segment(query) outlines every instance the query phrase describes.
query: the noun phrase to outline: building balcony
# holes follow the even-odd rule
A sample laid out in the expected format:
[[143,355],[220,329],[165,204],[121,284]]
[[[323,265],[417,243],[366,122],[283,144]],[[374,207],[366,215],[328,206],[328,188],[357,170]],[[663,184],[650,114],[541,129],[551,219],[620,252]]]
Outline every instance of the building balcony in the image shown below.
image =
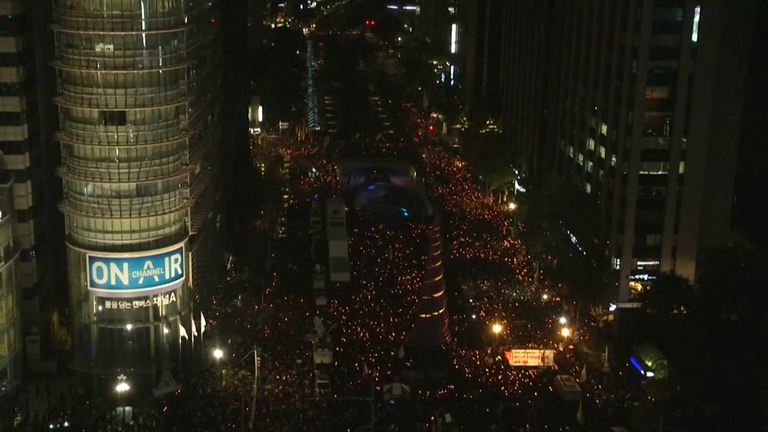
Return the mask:
[[127,147],[158,146],[187,140],[192,134],[185,131],[182,118],[169,121],[159,121],[155,123],[145,125],[115,126],[108,126],[68,121],[62,122],[62,130],[57,133],[57,140],[65,144],[98,147],[116,147],[123,146]]
[[186,88],[180,88],[178,83],[174,86],[169,86],[150,88],[126,89],[112,89],[79,87],[63,84],[59,86],[59,95],[54,98],[54,103],[62,107],[78,109],[121,110],[132,110],[153,109],[178,106],[188,102],[192,99],[187,96]]
[[150,197],[110,198],[99,198],[80,195],[67,191],[67,198],[59,202],[59,210],[68,215],[93,218],[127,219],[166,215],[183,210],[187,204],[186,193],[182,188],[173,192]]
[[183,158],[181,154],[173,157],[137,162],[98,162],[66,157],[66,165],[57,167],[57,174],[64,179],[76,180],[85,182],[108,183],[127,183],[146,182],[170,179],[185,176],[188,172],[183,162]]

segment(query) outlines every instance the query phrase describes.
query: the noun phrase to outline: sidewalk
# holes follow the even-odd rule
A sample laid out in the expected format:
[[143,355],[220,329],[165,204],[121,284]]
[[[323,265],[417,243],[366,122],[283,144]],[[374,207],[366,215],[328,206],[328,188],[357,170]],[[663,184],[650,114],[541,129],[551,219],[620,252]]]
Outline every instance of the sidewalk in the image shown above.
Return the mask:
[[72,379],[68,378],[45,379],[37,378],[26,383],[21,394],[21,399],[27,403],[29,418],[34,418],[35,414],[41,419],[48,414],[48,411],[52,405],[63,401],[67,409],[72,404],[71,389],[74,385]]

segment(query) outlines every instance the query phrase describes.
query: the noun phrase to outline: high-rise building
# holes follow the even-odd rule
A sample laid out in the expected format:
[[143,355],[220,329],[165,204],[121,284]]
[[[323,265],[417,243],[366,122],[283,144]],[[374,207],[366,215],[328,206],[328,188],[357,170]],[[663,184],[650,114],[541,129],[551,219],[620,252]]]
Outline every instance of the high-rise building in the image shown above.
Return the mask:
[[515,166],[524,174],[551,170],[579,185],[600,200],[603,224],[610,238],[609,252],[620,275],[619,299],[626,302],[635,290],[640,290],[661,271],[672,271],[695,281],[696,267],[707,249],[727,242],[734,182],[754,6],[754,1],[698,0],[552,0],[537,2],[517,0],[506,2],[507,31],[504,46],[504,129],[516,154]]
[[768,2],[758,2],[753,40],[751,44],[751,54],[749,71],[746,81],[747,91],[744,109],[744,117],[742,125],[740,151],[735,190],[736,194],[734,205],[734,228],[747,236],[749,241],[768,248],[768,210],[768,176],[765,171],[768,161],[768,99],[763,95],[768,94],[768,52],[765,48],[768,41]]
[[4,158],[0,154],[0,396],[9,391],[20,384],[22,375],[21,323],[18,304],[20,296],[18,285],[17,267],[20,248],[16,236],[17,232],[16,217],[13,207],[14,198],[13,193],[13,175],[1,168]]
[[459,82],[462,87],[462,95],[466,110],[470,111],[476,108],[480,109],[486,114],[498,115],[501,111],[500,98],[502,56],[500,56],[505,26],[503,16],[504,0],[465,0],[460,2],[459,13],[459,38],[460,68],[461,72]]
[[458,53],[459,39],[458,15],[459,0],[419,0],[419,5],[404,5],[400,7],[404,12],[409,11],[415,11],[417,15],[417,30],[424,38],[428,40],[432,48],[434,54],[444,54],[452,57]]
[[62,164],[57,171],[63,181],[64,199],[58,206],[65,215],[73,341],[74,368],[96,388],[113,389],[118,375],[124,375],[132,387],[153,388],[165,372],[173,373],[180,365],[187,337],[194,337],[194,321],[200,318],[194,307],[214,280],[221,257],[216,247],[218,236],[217,189],[219,132],[218,104],[219,68],[217,2],[208,0],[59,0],[56,11],[55,39],[58,94],[53,101],[59,106]]
[[[55,74],[50,65],[53,53],[52,37],[49,27],[51,19],[51,2],[27,2],[16,0],[0,0],[0,150],[5,156],[5,167],[14,177],[12,198],[18,229],[17,234],[20,251],[17,272],[20,295],[22,334],[27,336],[36,331],[44,346],[44,354],[51,345],[53,334],[47,330],[52,328],[51,319],[57,309],[65,309],[66,291],[54,289],[60,283],[64,268],[62,264],[63,248],[59,246],[63,237],[61,226],[61,216],[54,208],[61,191],[53,171],[59,155],[53,139],[56,128],[56,108],[49,102],[55,89]],[[30,360],[36,361],[40,355],[30,355]]]

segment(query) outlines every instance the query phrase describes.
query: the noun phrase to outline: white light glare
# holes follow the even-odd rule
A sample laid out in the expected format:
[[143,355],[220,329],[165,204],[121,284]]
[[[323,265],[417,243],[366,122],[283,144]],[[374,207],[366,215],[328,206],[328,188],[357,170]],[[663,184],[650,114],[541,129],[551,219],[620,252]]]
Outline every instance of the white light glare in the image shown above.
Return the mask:
[[562,316],[563,317],[560,317],[558,321],[559,321],[560,324],[564,325],[568,322],[567,321],[566,317]]
[[129,331],[131,331],[133,327],[133,325],[129,323],[129,324],[126,325],[126,329]]
[[457,38],[458,28],[456,23],[455,23],[451,25],[451,41],[450,50],[453,55],[457,52]]

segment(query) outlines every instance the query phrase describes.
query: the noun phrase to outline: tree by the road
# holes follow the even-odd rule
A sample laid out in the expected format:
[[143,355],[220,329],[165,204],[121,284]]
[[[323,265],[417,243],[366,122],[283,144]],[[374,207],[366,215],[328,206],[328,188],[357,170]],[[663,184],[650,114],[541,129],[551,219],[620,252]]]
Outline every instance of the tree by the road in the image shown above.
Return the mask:
[[646,310],[663,317],[675,313],[683,313],[690,308],[693,301],[694,290],[688,281],[679,275],[672,273],[660,273],[650,286],[641,292],[638,299]]
[[599,222],[599,207],[594,197],[586,193],[576,185],[560,178],[548,177],[530,185],[526,193],[519,196],[518,209],[523,225],[521,236],[531,257],[543,265],[543,270],[549,282],[556,286],[565,287],[564,292],[569,300],[597,305],[602,303],[608,299],[611,288],[615,286],[606,249],[606,243]]
[[489,188],[495,188],[515,180],[515,172],[511,164],[511,153],[502,133],[489,133],[469,133],[464,141],[463,152],[463,156],[472,167],[473,171],[487,181]]

